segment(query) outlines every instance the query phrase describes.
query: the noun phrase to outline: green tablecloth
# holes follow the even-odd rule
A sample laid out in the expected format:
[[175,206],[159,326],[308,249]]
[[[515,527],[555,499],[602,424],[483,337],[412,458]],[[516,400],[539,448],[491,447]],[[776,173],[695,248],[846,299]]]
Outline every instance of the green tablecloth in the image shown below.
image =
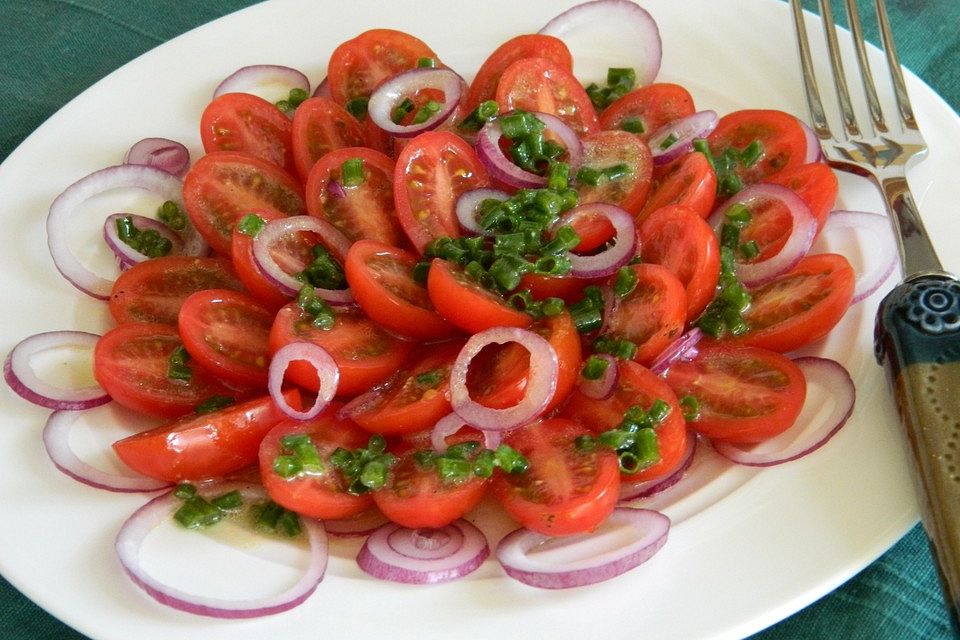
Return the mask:
[[[180,0],[171,3],[160,0],[0,0],[0,161],[8,155],[34,129],[70,99],[125,62],[191,28],[252,3],[252,0]],[[934,569],[922,530],[917,526],[901,541],[859,575],[822,600],[757,636],[753,640],[796,640],[831,638],[887,640],[948,638],[950,633]],[[956,109],[960,109],[960,5],[957,0],[888,0],[902,59]],[[7,640],[34,640],[39,639],[78,640],[84,637],[61,624],[0,579],[0,638]]]

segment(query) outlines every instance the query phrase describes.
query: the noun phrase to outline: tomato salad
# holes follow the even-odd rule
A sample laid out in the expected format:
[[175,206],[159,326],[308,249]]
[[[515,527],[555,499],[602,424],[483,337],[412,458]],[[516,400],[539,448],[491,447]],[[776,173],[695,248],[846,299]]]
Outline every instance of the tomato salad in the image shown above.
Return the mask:
[[[483,532],[463,518],[487,495],[521,526],[495,549],[507,575],[534,586],[563,589],[608,579],[647,560],[665,543],[670,519],[635,502],[677,483],[707,440],[733,462],[765,466],[793,459],[820,447],[848,418],[855,397],[850,377],[837,362],[788,355],[828,335],[853,301],[881,283],[886,273],[857,275],[843,255],[809,253],[815,237],[828,229],[838,185],[803,123],[784,112],[753,109],[725,114],[699,108],[685,87],[654,81],[660,57],[658,28],[645,10],[626,0],[598,0],[561,13],[537,34],[522,34],[496,47],[468,84],[425,43],[408,33],[376,28],[341,43],[329,59],[326,79],[311,96],[303,74],[283,67],[249,67],[232,76],[198,117],[205,154],[190,166],[184,146],[158,138],[140,142],[126,164],[96,172],[67,189],[52,205],[48,229],[56,267],[81,290],[105,300],[116,325],[101,337],[64,331],[25,339],[7,358],[5,378],[21,396],[56,410],[45,435],[56,465],[86,483],[115,491],[171,489],[130,518],[118,538],[121,560],[135,582],[164,603],[200,614],[240,618],[275,613],[304,601],[323,576],[328,533],[369,536],[358,558],[361,568],[379,578],[417,583],[446,581],[474,571],[490,552]],[[238,603],[176,594],[141,568],[135,550],[156,522],[173,517],[188,529],[212,526],[224,518],[247,518],[261,529],[310,538],[311,567],[293,589],[269,599]],[[114,282],[95,276],[67,250],[59,225],[71,208],[104,189],[147,188],[165,201],[156,217],[127,214],[108,217],[104,237],[126,268]],[[116,441],[112,450],[137,476],[110,476],[80,463],[65,442],[72,412],[109,401],[163,420],[162,426]],[[613,15],[634,28],[641,58],[613,62],[605,84],[581,85],[563,35],[573,29],[595,28]],[[64,343],[92,345],[97,389],[55,390],[27,372],[32,354]],[[838,409],[808,436],[795,436],[811,375],[828,379]],[[527,552],[556,536],[569,536],[594,562],[533,561]],[[268,72],[288,80],[290,96],[275,104],[256,95],[257,83]]]

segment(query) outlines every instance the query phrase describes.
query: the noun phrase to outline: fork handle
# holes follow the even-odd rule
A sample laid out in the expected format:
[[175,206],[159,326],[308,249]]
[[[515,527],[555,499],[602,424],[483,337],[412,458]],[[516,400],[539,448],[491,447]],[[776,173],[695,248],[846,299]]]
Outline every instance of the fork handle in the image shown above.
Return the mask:
[[885,367],[911,449],[923,524],[936,558],[941,581],[954,629],[958,629],[958,609],[960,605],[960,281],[941,273],[922,276],[903,282],[891,291],[880,304],[877,320],[875,350],[877,360]]
[[904,275],[908,277],[919,274],[941,272],[942,266],[923,223],[907,183],[906,177],[902,173],[902,167],[899,167],[898,175],[877,178],[889,211],[893,215]]

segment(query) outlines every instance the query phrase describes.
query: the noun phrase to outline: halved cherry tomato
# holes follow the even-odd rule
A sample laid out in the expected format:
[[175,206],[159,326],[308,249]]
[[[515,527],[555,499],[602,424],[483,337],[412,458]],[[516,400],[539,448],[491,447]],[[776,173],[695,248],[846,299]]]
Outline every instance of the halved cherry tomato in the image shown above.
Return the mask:
[[[389,157],[372,149],[361,147],[349,147],[331,151],[317,161],[310,172],[306,185],[306,204],[310,214],[326,220],[341,231],[351,241],[366,239],[374,240],[395,246],[402,244],[405,238],[395,211],[393,187],[395,163]],[[355,159],[361,160],[363,179],[360,184],[346,185],[342,178],[342,167],[344,162]],[[333,182],[338,183],[338,190],[332,193],[329,185]]]
[[514,474],[497,473],[492,490],[508,514],[526,528],[551,536],[570,535],[592,531],[609,516],[617,502],[620,483],[620,475],[617,457],[613,451],[598,447],[589,451],[576,447],[575,438],[590,433],[586,427],[570,420],[555,418],[541,421],[512,432],[506,438],[506,443],[528,458],[529,466],[527,472]]
[[638,233],[641,242],[640,255],[643,261],[664,266],[677,276],[685,288],[687,303],[686,317],[688,321],[698,317],[714,297],[719,279],[720,261],[718,238],[707,223],[694,211],[681,205],[671,205],[653,212],[641,225]]
[[496,99],[502,112],[517,110],[533,111],[551,114],[560,118],[581,136],[595,132],[599,129],[596,112],[584,88],[568,69],[550,59],[539,57],[518,59],[503,71],[496,92]]
[[[275,425],[265,436],[259,446],[259,458],[260,476],[264,487],[273,501],[306,517],[325,519],[336,519],[347,518],[362,512],[372,504],[371,494],[355,495],[347,492],[347,483],[343,477],[328,461],[331,455],[339,446],[350,451],[367,445],[368,435],[348,419],[341,419],[336,416],[340,403],[331,403],[319,417],[306,421],[285,420]],[[273,470],[274,460],[284,452],[281,442],[284,436],[306,434],[316,448],[321,460],[325,463],[322,471],[286,478],[280,476]]]
[[652,156],[648,145],[638,137],[625,131],[600,131],[587,137],[583,141],[584,151],[583,166],[600,170],[619,165],[626,166],[627,174],[618,179],[601,181],[599,185],[580,184],[576,187],[580,197],[580,204],[603,202],[616,205],[635,215],[642,210],[650,189],[652,170]]
[[476,333],[495,326],[528,327],[532,322],[532,316],[513,307],[497,294],[485,288],[465,273],[460,266],[436,257],[431,264],[428,276],[427,287],[430,299],[439,315],[453,325],[470,333]]
[[817,220],[818,230],[822,229],[827,217],[835,204],[839,188],[838,180],[832,169],[826,163],[814,162],[783,170],[769,177],[764,181],[788,187],[794,191],[810,208],[811,212]]
[[573,63],[571,53],[564,42],[552,36],[539,34],[524,34],[508,40],[491,53],[478,70],[464,101],[464,110],[467,114],[483,101],[495,99],[497,86],[504,71],[513,63],[521,59],[538,57],[548,59],[567,71],[572,73]]
[[[171,482],[193,481],[219,477],[242,469],[256,462],[261,441],[276,424],[285,418],[270,396],[263,396],[209,413],[186,415],[169,424],[125,438],[114,443],[113,448],[122,461],[133,470],[149,477]],[[291,389],[283,394],[290,406],[301,407],[299,391]]]
[[636,287],[626,296],[621,298],[605,321],[604,335],[630,340],[638,347],[633,359],[641,364],[648,365],[674,340],[682,333],[687,313],[687,301],[683,283],[667,268],[656,264],[643,263],[631,266],[636,276]]
[[714,131],[707,138],[711,152],[715,155],[720,155],[727,149],[743,150],[755,141],[759,141],[763,149],[763,155],[748,168],[738,163],[736,172],[744,184],[752,184],[767,179],[781,171],[804,164],[807,142],[803,129],[795,117],[782,111],[749,109],[733,112],[722,117]]
[[490,181],[485,169],[470,145],[453,133],[444,131],[432,131],[421,134],[410,141],[399,155],[396,164],[393,185],[397,216],[404,231],[416,249],[422,253],[430,240],[443,236],[456,238],[461,235],[455,213],[456,201],[464,192],[489,185]]
[[541,301],[550,297],[558,297],[568,304],[573,304],[583,298],[583,290],[591,281],[571,276],[552,276],[529,273],[522,276],[518,289],[529,291],[534,300]]
[[231,251],[231,236],[233,228],[241,217],[252,210],[271,208],[288,215],[302,215],[306,211],[299,182],[280,168],[253,155],[236,152],[219,151],[210,153],[200,158],[185,176],[183,190],[185,209],[193,224],[210,245],[219,253],[229,255]]
[[358,303],[372,320],[402,335],[424,340],[448,337],[456,333],[456,329],[436,312],[428,294],[427,287],[413,279],[412,270],[417,261],[416,256],[404,250],[371,240],[359,240],[351,246],[344,266],[348,282]]
[[623,480],[639,481],[655,478],[676,467],[684,453],[688,434],[683,414],[675,393],[663,380],[648,369],[632,361],[618,361],[618,382],[612,396],[605,400],[590,399],[575,389],[559,414],[563,417],[578,422],[598,434],[617,427],[623,420],[625,412],[633,406],[639,406],[647,411],[657,399],[666,402],[670,408],[668,415],[656,428],[660,457],[658,462],[634,474],[624,474]]
[[268,338],[274,317],[273,313],[247,294],[219,289],[211,289],[195,293],[185,300],[179,317],[178,328],[185,347],[193,360],[206,369],[225,380],[239,385],[266,386],[270,355]]
[[181,256],[166,256],[143,261],[122,272],[114,283],[108,303],[111,315],[118,323],[143,322],[175,325],[184,299],[196,291],[213,288],[241,291],[244,285],[237,277],[228,260],[216,258]]
[[688,206],[705,219],[711,214],[716,197],[717,177],[707,158],[700,152],[690,152],[669,165],[667,172],[663,175],[654,179],[651,192],[637,220],[641,222],[653,212],[665,206],[675,204]]
[[[270,335],[271,354],[290,342],[303,341],[314,343],[326,349],[339,367],[339,383],[337,395],[348,397],[367,390],[375,384],[384,381],[402,365],[413,344],[396,338],[370,320],[359,310],[346,307],[333,307],[335,318],[333,328],[323,329],[313,324],[313,318],[307,314],[294,302],[280,309],[275,318]],[[308,389],[316,390],[319,384],[314,370],[305,362],[293,361],[287,370],[287,378]]]
[[788,206],[778,197],[765,194],[761,196],[752,198],[745,203],[751,215],[749,223],[740,230],[739,239],[741,243],[754,242],[758,250],[755,260],[765,260],[777,254],[783,247],[789,238],[793,229],[792,217]]
[[762,348],[724,345],[704,345],[695,360],[675,362],[668,371],[666,380],[678,396],[693,396],[699,401],[699,416],[688,424],[694,430],[714,440],[742,443],[755,443],[777,435],[792,425],[802,409],[806,395],[806,382],[802,372],[793,361],[777,353]]
[[[290,297],[282,292],[272,281],[268,279],[258,265],[253,253],[253,237],[242,232],[239,228],[235,227],[232,233],[231,244],[231,257],[235,271],[248,292],[269,309],[275,311],[284,305],[290,302]],[[263,209],[248,212],[257,215],[267,222],[285,217],[282,213],[269,209]],[[224,287],[206,287],[210,288],[226,288]]]
[[188,365],[192,373],[188,381],[169,377],[171,355],[183,345],[176,328],[168,325],[148,323],[125,323],[107,332],[100,338],[94,350],[94,376],[107,393],[120,405],[150,415],[168,418],[174,418],[193,411],[197,405],[214,396],[236,396],[237,391],[228,387],[200,366]]
[[366,133],[363,127],[352,114],[332,100],[324,97],[313,97],[306,100],[298,106],[294,114],[291,131],[293,156],[298,175],[305,181],[312,167],[321,157],[334,150],[349,147],[362,147],[366,145]]
[[205,152],[222,151],[246,152],[291,172],[295,170],[291,138],[291,120],[273,104],[257,96],[246,93],[228,93],[215,98],[203,111],[200,121],[201,138]]
[[627,120],[635,120],[643,129],[636,134],[646,140],[659,129],[668,124],[693,114],[695,110],[693,98],[684,87],[671,83],[654,83],[634,90],[621,97],[606,108],[601,115],[599,123],[601,128],[606,130],[621,129]]

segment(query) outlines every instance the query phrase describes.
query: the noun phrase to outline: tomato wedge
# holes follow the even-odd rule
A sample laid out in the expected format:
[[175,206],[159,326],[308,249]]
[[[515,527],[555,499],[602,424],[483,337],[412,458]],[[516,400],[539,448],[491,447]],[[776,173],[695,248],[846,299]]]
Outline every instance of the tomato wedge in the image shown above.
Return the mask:
[[714,131],[707,138],[712,155],[720,155],[728,149],[743,150],[755,141],[759,141],[763,149],[763,154],[755,163],[748,167],[738,163],[736,172],[745,185],[765,180],[781,171],[804,164],[807,143],[805,134],[798,120],[793,116],[782,111],[749,109],[733,112],[722,117]]
[[618,99],[607,107],[600,116],[600,127],[607,130],[620,129],[627,127],[645,140],[649,139],[657,130],[668,124],[693,114],[695,110],[693,98],[684,87],[671,83],[654,83],[635,89]]
[[586,91],[570,71],[554,61],[543,57],[531,57],[518,60],[505,69],[497,86],[496,99],[502,112],[517,110],[533,111],[551,114],[560,118],[581,136],[598,131],[599,127],[596,111]]
[[558,66],[569,72],[573,71],[573,62],[571,54],[565,43],[559,39],[552,36],[539,34],[524,34],[513,38],[505,42],[492,52],[478,70],[464,101],[464,112],[469,113],[483,101],[495,99],[497,86],[504,71],[513,63],[521,59],[537,57],[551,60]]
[[580,198],[580,204],[602,202],[617,205],[635,215],[641,211],[646,201],[650,188],[652,172],[652,154],[647,144],[641,139],[633,134],[623,131],[599,131],[583,139],[584,152],[583,166],[600,170],[610,167],[621,165],[625,167],[626,175],[618,179],[601,181],[598,185],[578,184],[577,188]]
[[511,306],[499,295],[486,289],[465,273],[460,266],[436,257],[431,264],[428,276],[427,288],[432,305],[442,317],[453,325],[470,333],[476,333],[495,326],[527,327],[534,321],[530,315]]
[[334,150],[349,147],[363,147],[366,143],[366,131],[356,118],[340,105],[330,99],[322,97],[313,97],[306,100],[298,106],[294,114],[291,131],[293,160],[300,179],[306,180],[312,167],[321,157]]
[[206,152],[221,151],[245,152],[292,172],[295,168],[291,137],[291,120],[273,104],[257,96],[246,93],[228,93],[215,98],[203,111],[200,121],[200,130],[203,147]]

